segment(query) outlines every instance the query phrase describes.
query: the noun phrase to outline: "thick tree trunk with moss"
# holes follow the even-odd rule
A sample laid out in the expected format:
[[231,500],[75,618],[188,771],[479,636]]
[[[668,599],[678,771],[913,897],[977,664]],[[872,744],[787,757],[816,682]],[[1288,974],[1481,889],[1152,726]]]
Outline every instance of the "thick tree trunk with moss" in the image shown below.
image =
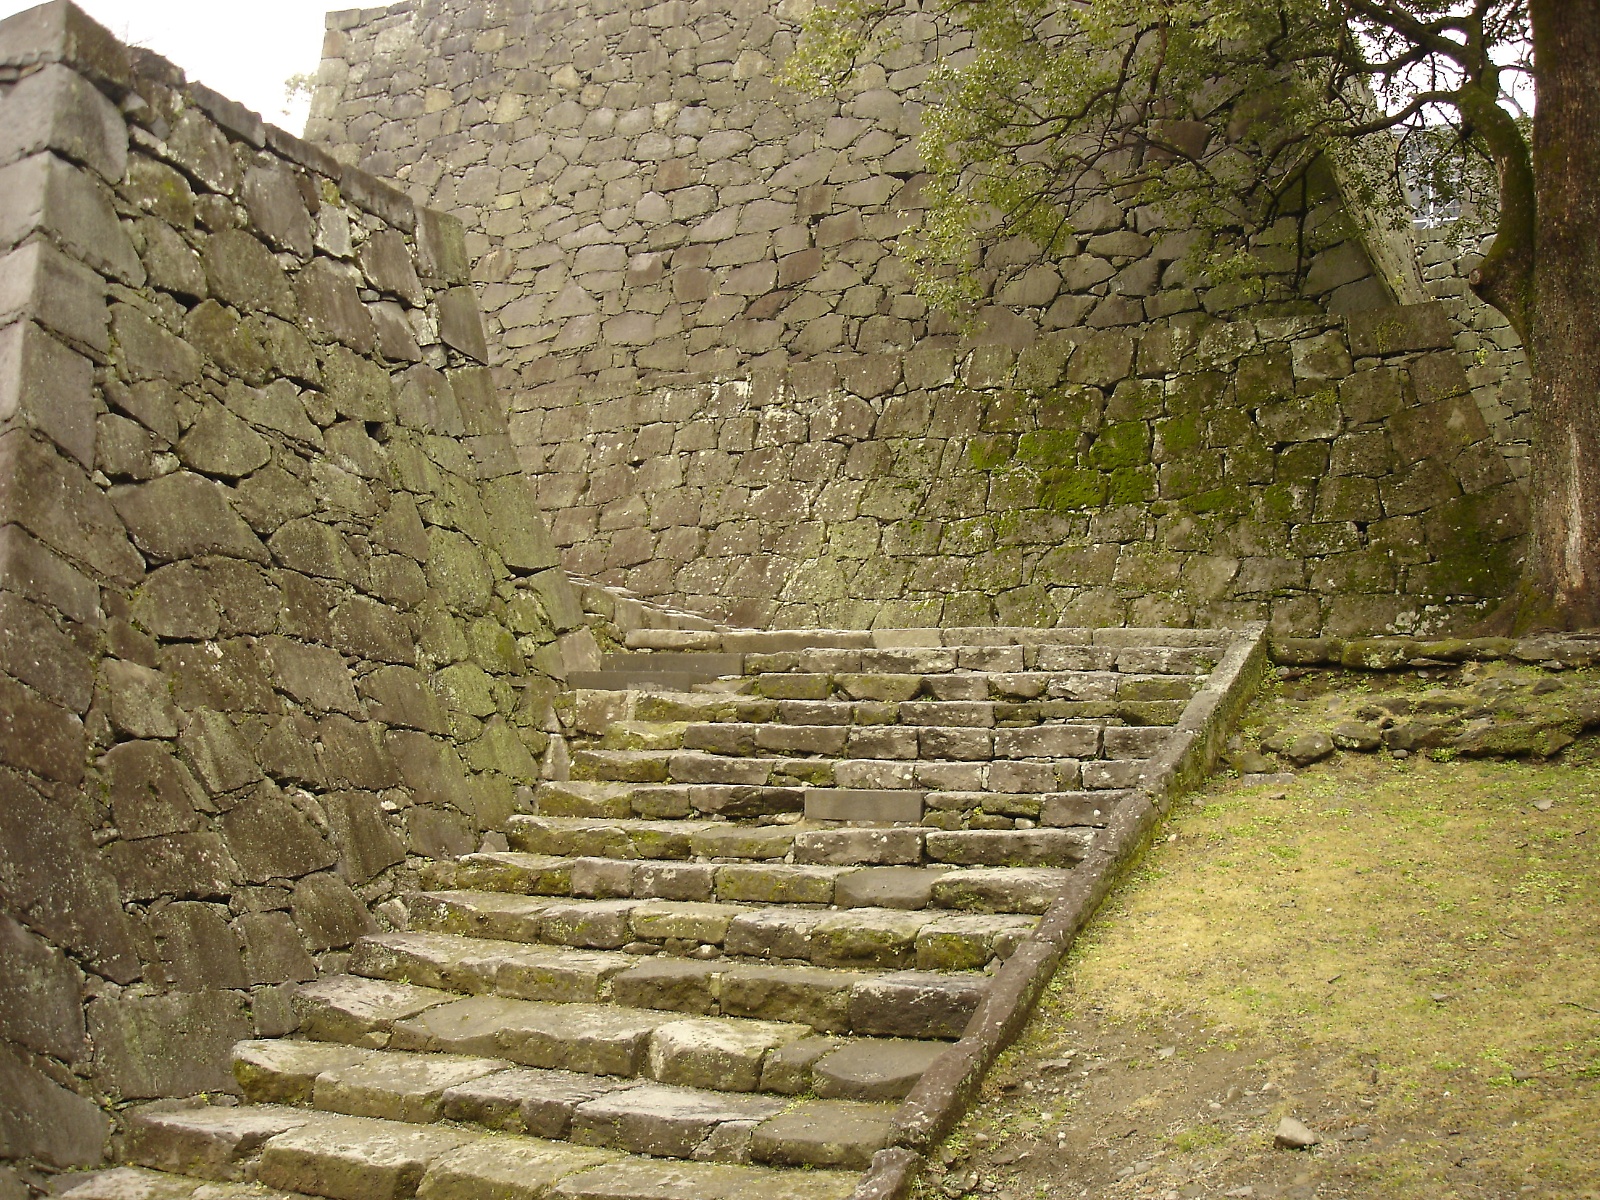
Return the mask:
[[[1479,294],[1505,312],[1524,337],[1532,372],[1532,444],[1528,557],[1522,584],[1490,624],[1508,633],[1540,628],[1587,629],[1600,627],[1600,0],[1531,0],[1538,92],[1530,175],[1501,161],[1502,201],[1510,200],[1513,211],[1503,213],[1497,244],[1475,285]],[[1526,183],[1537,200],[1524,215],[1514,212]]]

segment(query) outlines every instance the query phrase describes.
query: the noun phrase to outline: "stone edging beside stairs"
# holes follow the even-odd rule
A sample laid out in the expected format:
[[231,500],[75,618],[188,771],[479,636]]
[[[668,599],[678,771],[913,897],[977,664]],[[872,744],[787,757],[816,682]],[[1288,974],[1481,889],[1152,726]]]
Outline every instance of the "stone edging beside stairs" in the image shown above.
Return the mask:
[[1070,883],[1029,937],[1003,964],[961,1038],[924,1073],[895,1116],[895,1144],[876,1153],[852,1200],[906,1200],[931,1150],[963,1117],[1000,1053],[1018,1037],[1074,940],[1147,841],[1176,796],[1198,784],[1217,762],[1225,737],[1256,690],[1269,661],[1265,624],[1242,627],[1208,680],[1186,708],[1176,736],[1152,762],[1142,785],[1118,810],[1086,859],[1073,870]]

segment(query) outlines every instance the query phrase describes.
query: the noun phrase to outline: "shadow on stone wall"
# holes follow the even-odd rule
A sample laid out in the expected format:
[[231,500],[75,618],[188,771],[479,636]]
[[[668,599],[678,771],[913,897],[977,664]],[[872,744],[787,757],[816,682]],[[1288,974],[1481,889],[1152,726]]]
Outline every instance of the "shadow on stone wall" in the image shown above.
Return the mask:
[[550,700],[569,667],[594,665],[594,644],[508,439],[504,402],[495,394],[459,224],[269,125],[153,56],[126,48],[68,3],[52,3],[0,22],[0,967],[0,1156],[68,1168],[100,1159],[117,1101],[233,1090],[228,1051],[234,1039],[289,1031],[288,987],[333,966],[428,858],[468,851],[522,805],[555,725]]

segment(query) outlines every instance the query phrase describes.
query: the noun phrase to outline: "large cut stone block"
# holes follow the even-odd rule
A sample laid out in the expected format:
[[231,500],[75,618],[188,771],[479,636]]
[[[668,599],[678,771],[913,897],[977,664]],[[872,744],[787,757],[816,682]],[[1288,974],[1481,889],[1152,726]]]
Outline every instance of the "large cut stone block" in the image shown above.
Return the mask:
[[45,241],[32,241],[0,257],[0,325],[19,318],[31,318],[69,342],[103,355],[109,350],[109,313],[105,298],[105,281],[95,272],[70,259]]
[[809,1026],[770,1022],[706,1019],[662,1024],[655,1032],[649,1048],[649,1074],[658,1081],[692,1087],[748,1092],[759,1089],[763,1059],[768,1053],[810,1034]]
[[67,159],[84,164],[112,185],[121,182],[128,166],[127,128],[114,103],[78,73],[57,64],[48,64],[18,82],[0,104],[0,164],[45,151],[53,151]]
[[959,1038],[988,988],[988,978],[974,975],[947,975],[928,972],[904,972],[867,978],[856,984],[850,998],[849,1017],[852,1030],[857,1034],[909,1038]]
[[348,976],[332,976],[300,988],[293,1000],[304,1034],[314,1039],[380,1047],[387,1044],[390,1028],[393,1024],[451,1000],[449,993],[400,983],[389,983]]
[[521,1138],[481,1138],[445,1155],[431,1163],[418,1190],[418,1200],[543,1200],[550,1195],[549,1189],[563,1178],[615,1160],[619,1156],[603,1150],[539,1142]]
[[928,1068],[948,1047],[938,1042],[907,1040],[903,1041],[864,1041],[851,1043],[819,1060],[813,1067],[814,1090],[820,1098],[868,1101],[890,1101],[904,1098]]
[[357,1117],[344,1117],[316,1123],[272,1138],[263,1149],[257,1179],[268,1186],[339,1200],[403,1200],[414,1195],[428,1167],[442,1156],[474,1140],[467,1132],[440,1128],[422,1128]]
[[631,1076],[639,1074],[644,1066],[652,1032],[671,1018],[663,1014],[641,1012],[594,1005],[560,1005],[529,1003],[507,1020],[497,1040],[502,1055],[524,1065],[605,1075]]
[[874,1152],[889,1144],[893,1134],[892,1107],[836,1100],[819,1100],[801,1104],[757,1127],[752,1137],[751,1152],[754,1160],[781,1165],[866,1169]]
[[390,1052],[347,1066],[330,1068],[319,1075],[314,1085],[313,1102],[317,1108],[331,1112],[417,1123],[431,1123],[442,1116],[443,1094],[449,1088],[468,1083],[507,1068],[510,1064],[494,1059]]
[[127,1118],[123,1156],[132,1163],[151,1168],[221,1181],[244,1179],[247,1175],[246,1160],[254,1156],[271,1137],[312,1124],[320,1119],[317,1114],[273,1106],[233,1108],[213,1107],[164,1111],[153,1107],[135,1111]]
[[117,218],[103,182],[50,153],[40,153],[0,168],[0,246],[16,246],[32,235],[42,235],[79,262],[129,286],[140,287],[145,283],[145,269]]
[[567,1137],[575,1107],[620,1088],[632,1086],[632,1082],[569,1072],[533,1069],[514,1069],[487,1076],[450,1088],[444,1094],[444,1115],[448,1120],[466,1121],[507,1132],[559,1139]]
[[0,427],[17,420],[39,430],[86,468],[93,470],[96,428],[92,364],[28,321],[18,321],[0,330]]
[[367,1062],[377,1055],[377,1051],[331,1043],[278,1040],[238,1042],[231,1053],[233,1074],[247,1100],[255,1104],[309,1105],[317,1077],[325,1071]]
[[855,1192],[857,1176],[841,1172],[792,1173],[776,1179],[771,1172],[760,1168],[714,1163],[696,1163],[665,1160],[628,1160],[566,1177],[550,1191],[551,1200],[768,1200],[780,1194],[784,1200],[845,1200]]
[[574,1114],[570,1140],[586,1145],[607,1146],[633,1153],[688,1159],[718,1126],[731,1122],[754,1122],[772,1117],[783,1110],[786,1102],[766,1097],[728,1095],[720,1092],[656,1085],[646,1085],[614,1092],[579,1106]]

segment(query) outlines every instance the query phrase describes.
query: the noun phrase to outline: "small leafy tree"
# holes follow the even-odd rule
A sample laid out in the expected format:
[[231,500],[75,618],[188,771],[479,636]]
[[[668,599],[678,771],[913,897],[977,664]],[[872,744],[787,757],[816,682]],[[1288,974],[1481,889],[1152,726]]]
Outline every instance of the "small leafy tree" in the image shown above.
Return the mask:
[[[1269,226],[1306,172],[1330,162],[1363,211],[1400,222],[1398,161],[1407,139],[1430,182],[1476,189],[1496,214],[1493,245],[1470,279],[1476,294],[1504,314],[1526,345],[1532,376],[1531,528],[1524,577],[1490,624],[1501,630],[1600,627],[1600,0],[944,0],[942,17],[971,32],[972,47],[934,73],[921,150],[932,176],[930,216],[909,251],[914,273],[928,298],[950,308],[974,297],[970,276],[957,265],[972,261],[977,239],[1020,234],[1050,254],[1072,238],[1074,214],[1098,199],[1148,206],[1199,234],[1196,253],[1213,277],[1250,274],[1255,234]],[[822,0],[786,73],[788,81],[816,90],[837,82],[924,9],[914,0]]]

